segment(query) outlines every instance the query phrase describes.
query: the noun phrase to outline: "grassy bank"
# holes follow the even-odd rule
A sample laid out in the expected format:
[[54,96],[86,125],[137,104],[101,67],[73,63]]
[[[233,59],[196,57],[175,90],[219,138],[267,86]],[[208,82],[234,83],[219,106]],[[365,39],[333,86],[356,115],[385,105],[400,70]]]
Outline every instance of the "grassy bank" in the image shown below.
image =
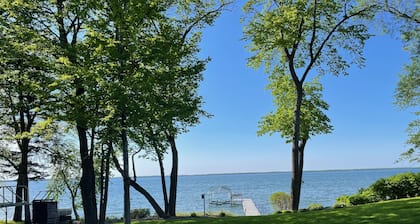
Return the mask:
[[253,223],[271,223],[294,224],[317,224],[321,223],[336,224],[358,224],[362,223],[377,224],[393,224],[397,223],[412,224],[416,224],[420,223],[420,197],[415,198],[381,202],[353,207],[337,209],[329,209],[318,211],[312,211],[297,213],[282,214],[256,217],[235,217],[213,218],[204,218],[200,217],[171,220],[165,220],[134,222],[131,223],[164,224],[171,223],[178,224],[209,224],[236,223],[240,224]]
[[[398,223],[407,224],[416,224],[420,223],[420,197],[417,198],[405,199],[368,204],[364,205],[338,209],[329,209],[318,211],[311,211],[296,213],[291,213],[253,217],[231,217],[205,218],[201,217],[189,218],[179,218],[171,220],[163,220],[132,222],[134,224],[140,223],[155,224],[223,224],[234,224],[263,223],[268,224],[272,223],[293,224],[351,224],[359,224],[363,223],[370,224],[394,224]],[[4,221],[0,221],[0,224],[4,224]]]

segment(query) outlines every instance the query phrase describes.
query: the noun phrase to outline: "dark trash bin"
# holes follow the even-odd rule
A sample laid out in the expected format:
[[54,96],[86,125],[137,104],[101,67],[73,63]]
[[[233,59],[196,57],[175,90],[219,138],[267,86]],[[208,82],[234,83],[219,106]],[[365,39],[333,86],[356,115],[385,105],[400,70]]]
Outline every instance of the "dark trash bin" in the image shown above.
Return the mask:
[[35,200],[32,202],[33,216],[33,224],[56,224],[58,216],[57,202],[52,200]]

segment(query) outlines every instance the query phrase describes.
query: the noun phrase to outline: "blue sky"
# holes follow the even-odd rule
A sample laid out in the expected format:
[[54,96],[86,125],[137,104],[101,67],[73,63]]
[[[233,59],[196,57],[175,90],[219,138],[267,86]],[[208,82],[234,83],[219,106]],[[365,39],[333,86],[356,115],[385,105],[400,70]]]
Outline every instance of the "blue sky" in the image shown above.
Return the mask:
[[[202,123],[177,139],[179,154],[179,174],[197,174],[249,172],[290,171],[291,147],[277,134],[270,136],[257,137],[256,133],[259,119],[274,109],[270,92],[266,90],[267,76],[262,70],[254,70],[246,66],[246,59],[251,55],[245,48],[246,43],[242,40],[241,8],[244,0],[231,6],[229,11],[225,11],[213,26],[204,30],[200,55],[213,58],[206,68],[200,90],[205,102],[204,109],[215,116],[210,119],[203,119]],[[331,134],[316,136],[310,139],[305,150],[305,170],[380,168],[414,166],[408,163],[394,163],[401,153],[407,149],[405,142],[407,138],[405,130],[408,123],[415,118],[409,111],[401,111],[393,103],[398,76],[409,56],[402,48],[401,42],[385,35],[378,35],[368,41],[365,48],[366,66],[360,69],[355,66],[349,70],[350,75],[338,77],[327,75],[321,79],[324,89],[324,99],[331,106],[327,113],[335,130]],[[139,175],[159,175],[157,163],[144,160],[137,160],[136,165]]]

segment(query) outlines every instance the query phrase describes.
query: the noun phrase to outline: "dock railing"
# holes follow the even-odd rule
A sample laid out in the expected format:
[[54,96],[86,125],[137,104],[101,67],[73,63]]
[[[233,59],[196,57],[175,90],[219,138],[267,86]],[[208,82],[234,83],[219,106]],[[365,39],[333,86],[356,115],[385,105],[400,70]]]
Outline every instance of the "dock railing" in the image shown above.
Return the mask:
[[[29,195],[27,195],[27,197],[24,195],[22,197],[16,194],[15,190],[16,186],[1,186],[0,184],[0,209],[4,211],[5,215],[5,223],[7,224],[8,218],[8,207],[12,207],[28,205],[31,203],[29,201],[25,201],[25,198],[29,199]],[[29,194],[28,188],[24,185],[20,185],[17,187],[25,189],[23,190],[24,194],[25,194]],[[21,202],[15,202],[17,198]]]

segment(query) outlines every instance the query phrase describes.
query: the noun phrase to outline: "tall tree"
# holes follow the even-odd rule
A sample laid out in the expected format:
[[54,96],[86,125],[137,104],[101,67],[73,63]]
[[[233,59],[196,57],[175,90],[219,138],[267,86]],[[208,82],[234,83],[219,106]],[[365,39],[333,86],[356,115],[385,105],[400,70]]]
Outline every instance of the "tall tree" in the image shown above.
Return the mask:
[[[104,13],[98,14],[97,19],[92,24],[92,28],[89,32],[88,44],[94,50],[90,57],[92,61],[101,61],[93,66],[90,70],[97,72],[103,81],[99,85],[108,94],[106,104],[113,109],[109,114],[111,122],[109,128],[120,133],[121,139],[113,142],[120,144],[123,154],[123,167],[119,166],[118,160],[114,158],[117,167],[124,178],[126,191],[128,194],[127,182],[146,197],[161,217],[175,216],[177,176],[177,153],[175,138],[181,129],[185,130],[187,122],[194,124],[198,121],[198,111],[195,107],[199,108],[201,104],[201,98],[196,95],[197,89],[206,60],[200,60],[196,58],[197,48],[200,35],[196,30],[207,24],[211,24],[226,4],[214,7],[213,2],[201,1],[187,2],[183,1],[151,2],[134,3],[133,1],[109,1],[104,6]],[[171,176],[171,184],[168,202],[167,211],[163,212],[159,205],[147,191],[129,177],[127,168],[128,162],[128,138],[135,139],[142,139],[138,135],[146,135],[150,127],[157,132],[159,136],[154,138],[170,142],[171,150],[174,160]],[[125,209],[125,218],[129,219],[129,210]],[[127,196],[125,207],[129,207],[129,200]]]
[[356,1],[299,0],[293,1],[249,0],[244,7],[244,11],[250,15],[243,20],[247,23],[244,31],[245,39],[250,41],[249,49],[256,54],[249,59],[249,66],[256,68],[264,63],[267,73],[274,73],[280,76],[289,76],[294,85],[294,92],[296,96],[294,104],[292,144],[292,170],[291,193],[293,210],[298,210],[299,206],[303,164],[303,155],[306,143],[302,135],[303,122],[302,109],[305,93],[304,84],[313,69],[318,68],[318,74],[330,73],[334,75],[347,74],[346,70],[352,63],[363,65],[364,59],[362,55],[364,43],[370,36],[367,31],[367,27],[358,19],[368,18],[372,16],[373,5],[358,5]]
[[[6,161],[14,171],[17,177],[16,202],[29,201],[28,190],[28,178],[40,178],[45,176],[45,168],[39,159],[43,154],[48,153],[45,140],[54,132],[47,132],[52,129],[52,121],[49,117],[48,109],[52,101],[50,94],[53,90],[50,86],[54,79],[53,72],[53,61],[51,47],[45,37],[37,35],[33,28],[31,10],[33,10],[32,5],[18,2],[0,1],[0,32],[2,36],[0,40],[0,88],[1,138],[2,142],[7,142],[8,149],[0,155],[1,160]],[[14,221],[22,221],[22,205],[15,208]],[[25,204],[25,223],[31,223],[29,204]]]
[[44,0],[39,2],[37,9],[34,13],[37,15],[36,20],[38,29],[41,34],[46,33],[52,43],[55,43],[57,51],[55,55],[59,63],[59,67],[56,71],[58,78],[55,83],[58,93],[59,100],[56,106],[60,119],[73,125],[76,127],[79,145],[79,154],[81,161],[82,174],[81,177],[81,194],[84,213],[84,217],[87,223],[96,224],[98,219],[97,211],[95,171],[93,158],[95,150],[95,132],[99,119],[96,96],[97,96],[95,77],[86,69],[84,57],[85,54],[83,44],[84,36],[86,32],[83,27],[87,22],[91,13],[99,2],[94,1],[64,0],[48,1]]

